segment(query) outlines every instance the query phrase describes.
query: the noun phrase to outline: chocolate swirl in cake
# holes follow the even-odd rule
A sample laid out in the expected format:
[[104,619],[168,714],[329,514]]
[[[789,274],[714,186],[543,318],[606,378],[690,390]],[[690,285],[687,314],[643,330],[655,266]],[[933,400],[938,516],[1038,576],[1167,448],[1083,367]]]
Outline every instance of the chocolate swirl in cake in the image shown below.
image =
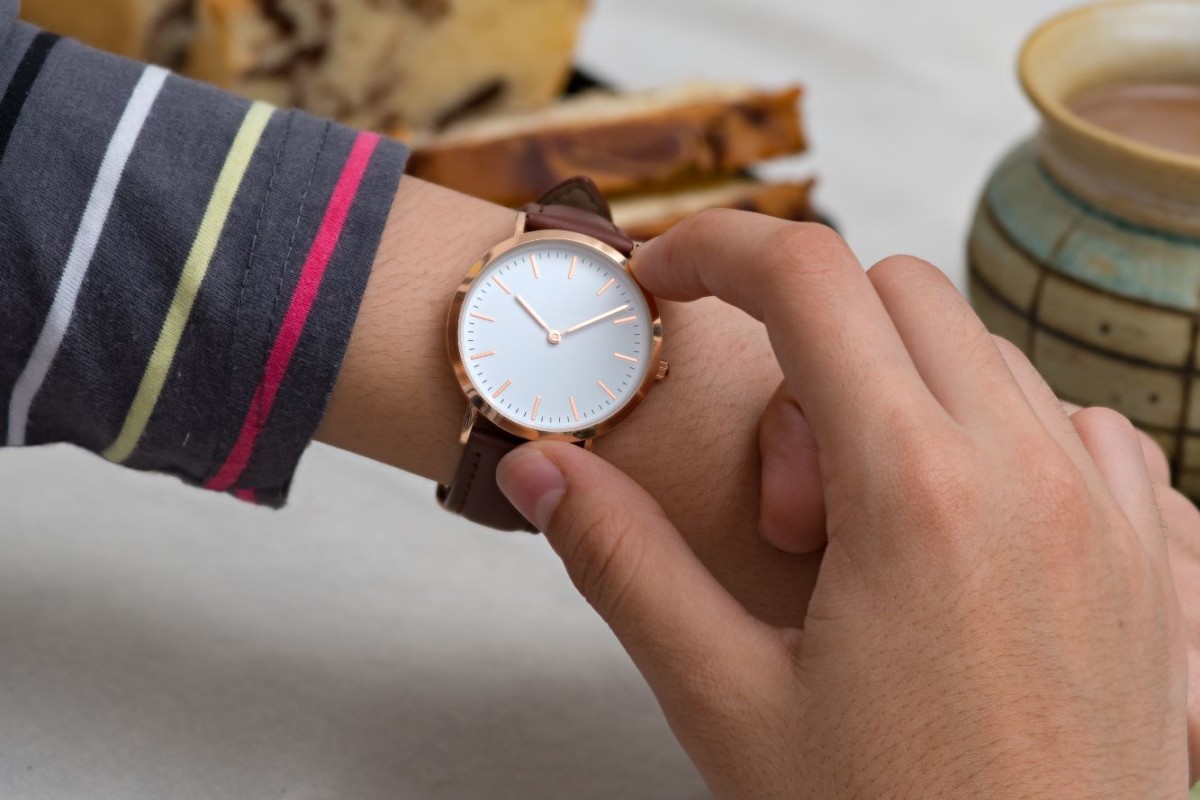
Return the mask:
[[485,83],[457,104],[448,109],[439,116],[434,125],[434,130],[443,130],[453,124],[494,107],[501,101],[507,89],[507,83],[497,78]]
[[316,24],[308,26],[287,0],[255,0],[262,19],[272,26],[277,33],[275,53],[270,59],[266,57],[244,73],[244,79],[252,81],[264,80],[277,81],[286,84],[289,103],[295,106],[304,106],[306,81],[327,59],[329,47],[328,31],[335,18],[336,10],[331,0],[302,0],[301,4],[313,12]]
[[184,67],[187,51],[195,26],[196,0],[176,0],[163,8],[151,25],[147,35],[146,54],[149,61],[177,71]]
[[[490,109],[522,109],[545,105],[560,91],[568,76],[572,42],[589,0],[234,0],[189,0],[194,7],[195,28],[185,70],[191,75],[275,104],[295,106],[355,126],[391,132],[445,125]],[[173,5],[178,0],[152,0]]]
[[451,10],[450,0],[402,0],[402,3],[428,23],[434,23],[448,16]]

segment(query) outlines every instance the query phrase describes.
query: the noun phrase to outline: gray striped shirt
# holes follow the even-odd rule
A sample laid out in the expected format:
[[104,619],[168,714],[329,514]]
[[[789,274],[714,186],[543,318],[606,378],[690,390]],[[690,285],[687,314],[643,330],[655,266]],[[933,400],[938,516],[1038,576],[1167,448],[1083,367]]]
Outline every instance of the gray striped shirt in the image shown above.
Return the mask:
[[0,0],[0,442],[13,446],[71,442],[132,468],[170,472],[190,482],[266,505],[283,504],[297,462],[321,421],[407,155],[401,144],[292,111],[282,111],[54,36],[17,21],[17,0]]

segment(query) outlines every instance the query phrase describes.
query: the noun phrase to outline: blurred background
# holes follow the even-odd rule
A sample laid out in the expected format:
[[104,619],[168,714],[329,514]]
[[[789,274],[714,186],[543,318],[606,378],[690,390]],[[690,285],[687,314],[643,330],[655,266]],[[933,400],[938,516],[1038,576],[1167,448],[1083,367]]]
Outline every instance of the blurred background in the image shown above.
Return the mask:
[[[702,798],[706,794],[623,652],[573,590],[544,540],[478,530],[436,509],[432,485],[316,445],[306,457],[288,510],[268,513],[158,477],[127,472],[74,450],[0,451],[0,481],[6,506],[0,527],[0,792],[10,798],[415,798]],[[1036,124],[1013,76],[1017,48],[1033,26],[1070,3],[1051,0],[814,3],[794,0],[595,0],[581,39],[577,63],[615,87],[642,88],[695,79],[739,79],[770,88],[801,82],[811,152],[763,168],[774,180],[819,176],[816,203],[834,218],[866,265],[897,251],[926,257],[964,285],[964,242],[978,192],[1000,154]]]

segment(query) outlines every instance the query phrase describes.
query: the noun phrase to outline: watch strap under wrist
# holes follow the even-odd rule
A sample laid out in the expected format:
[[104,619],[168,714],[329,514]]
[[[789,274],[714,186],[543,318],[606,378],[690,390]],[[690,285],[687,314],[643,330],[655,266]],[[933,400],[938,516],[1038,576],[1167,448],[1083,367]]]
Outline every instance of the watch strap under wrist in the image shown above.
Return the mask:
[[437,498],[443,508],[479,524],[501,530],[537,532],[535,528],[509,502],[496,483],[496,470],[501,459],[525,441],[494,426],[482,417],[478,417],[467,441],[463,457],[451,485],[438,487]]

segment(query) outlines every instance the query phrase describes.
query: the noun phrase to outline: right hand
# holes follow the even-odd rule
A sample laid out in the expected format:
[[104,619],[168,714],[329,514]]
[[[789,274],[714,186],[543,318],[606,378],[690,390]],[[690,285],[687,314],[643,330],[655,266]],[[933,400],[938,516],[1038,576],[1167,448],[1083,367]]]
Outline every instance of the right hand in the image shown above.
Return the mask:
[[865,274],[844,244],[825,229],[734,213],[705,214],[642,249],[635,260],[638,277],[655,295],[685,301],[714,294],[765,322],[789,393],[803,410],[818,457],[828,543],[803,629],[773,627],[748,614],[699,563],[650,497],[616,469],[576,447],[528,444],[504,461],[500,480],[516,504],[547,534],[582,592],[610,624],[651,685],[681,741],[718,797],[1185,797],[1187,788],[1185,651],[1159,511],[1135,430],[1112,411],[1089,410],[1072,422],[1040,380],[1028,389],[956,290],[935,268],[914,259],[890,259]]

